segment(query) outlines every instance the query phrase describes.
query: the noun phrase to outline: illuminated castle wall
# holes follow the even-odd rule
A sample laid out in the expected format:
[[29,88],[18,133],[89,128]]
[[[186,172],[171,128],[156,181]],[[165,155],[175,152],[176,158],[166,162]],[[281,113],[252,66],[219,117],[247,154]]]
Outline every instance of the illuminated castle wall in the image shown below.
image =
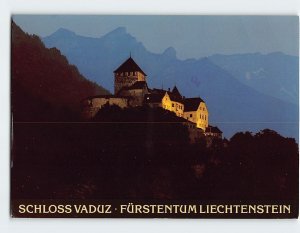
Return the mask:
[[143,105],[147,105],[151,107],[160,107],[175,113],[177,117],[181,117],[192,123],[194,123],[196,128],[201,129],[205,133],[209,127],[210,131],[208,135],[213,135],[211,132],[212,127],[209,126],[209,113],[205,103],[200,97],[192,98],[186,98],[182,96],[176,86],[172,90],[154,89],[150,89],[147,84],[147,75],[130,56],[127,60],[118,67],[114,72],[114,95],[96,96],[89,97],[83,101],[85,118],[92,118],[105,104],[116,105],[122,108],[142,106]]

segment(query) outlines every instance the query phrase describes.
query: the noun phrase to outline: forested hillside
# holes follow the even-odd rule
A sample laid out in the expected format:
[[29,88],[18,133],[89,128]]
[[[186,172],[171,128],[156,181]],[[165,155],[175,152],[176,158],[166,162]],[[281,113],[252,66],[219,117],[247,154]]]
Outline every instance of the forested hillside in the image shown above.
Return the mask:
[[12,102],[12,110],[14,121],[35,121],[70,120],[76,118],[76,113],[80,105],[80,101],[90,95],[107,94],[108,92],[99,85],[88,80],[80,74],[77,68],[69,63],[65,56],[61,55],[60,51],[55,48],[47,49],[38,36],[25,34],[13,21],[11,34],[12,38],[11,57],[11,80]]

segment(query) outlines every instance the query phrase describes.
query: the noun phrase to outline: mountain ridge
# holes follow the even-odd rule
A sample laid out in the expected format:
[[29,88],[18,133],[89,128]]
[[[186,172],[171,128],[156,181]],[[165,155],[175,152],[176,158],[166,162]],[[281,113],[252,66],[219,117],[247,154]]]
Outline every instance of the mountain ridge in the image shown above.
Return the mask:
[[[234,132],[244,130],[256,131],[268,127],[277,130],[284,135],[289,136],[298,137],[298,125],[287,126],[284,122],[298,122],[298,105],[267,94],[260,91],[244,83],[235,76],[230,69],[225,69],[216,62],[211,56],[198,59],[191,59],[181,60],[176,57],[176,51],[173,47],[167,48],[163,53],[153,53],[148,51],[142,43],[132,36],[124,36],[128,34],[125,28],[117,30],[117,34],[121,32],[123,36],[124,40],[120,40],[119,35],[114,36],[114,31],[109,33],[109,42],[105,35],[97,39],[92,39],[80,40],[80,38],[66,40],[61,43],[50,37],[45,37],[43,40],[47,47],[58,46],[61,50],[63,54],[67,56],[71,63],[75,64],[82,73],[91,80],[100,83],[109,90],[113,90],[113,75],[112,71],[128,58],[130,54],[139,65],[148,75],[148,85],[151,87],[172,87],[176,84],[183,95],[187,97],[200,96],[208,103],[208,107],[210,114],[210,118],[212,122],[223,122],[218,124],[225,132],[226,137],[232,135]],[[246,124],[238,124],[238,122],[253,122],[251,126]],[[265,56],[255,52],[255,56]],[[259,124],[256,122],[267,122],[264,124]],[[274,122],[282,122],[274,126]],[[275,55],[281,57],[277,52]],[[250,57],[254,55],[244,55]],[[230,127],[227,122],[231,122]]]
[[213,55],[209,57],[211,61],[228,72],[240,82],[260,92],[268,95],[294,104],[298,104],[299,95],[298,80],[298,57],[287,55],[281,52],[273,52],[275,53],[262,54],[258,53],[238,55],[240,54],[232,55]]

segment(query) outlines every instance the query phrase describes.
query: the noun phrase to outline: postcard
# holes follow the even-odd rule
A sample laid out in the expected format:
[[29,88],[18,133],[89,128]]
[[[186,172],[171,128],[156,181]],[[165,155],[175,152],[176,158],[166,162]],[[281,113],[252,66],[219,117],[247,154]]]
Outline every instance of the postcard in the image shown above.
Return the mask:
[[28,15],[15,14],[11,20],[11,216],[22,218],[298,218],[299,194],[299,114],[299,18],[295,16],[228,16],[172,15]]

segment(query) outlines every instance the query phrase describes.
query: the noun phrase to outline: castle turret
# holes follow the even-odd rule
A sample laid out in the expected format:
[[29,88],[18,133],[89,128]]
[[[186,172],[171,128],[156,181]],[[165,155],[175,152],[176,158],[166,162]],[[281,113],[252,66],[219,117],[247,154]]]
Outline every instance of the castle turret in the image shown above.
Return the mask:
[[179,91],[177,87],[175,86],[177,85],[175,85],[172,91],[172,92],[176,97],[181,98],[182,98],[182,96]]
[[115,81],[114,86],[114,90],[115,94],[118,94],[120,90],[124,87],[128,87],[133,85],[135,82],[140,81],[146,82],[146,76],[147,76],[143,71],[130,56],[126,61],[117,68],[114,72]]

